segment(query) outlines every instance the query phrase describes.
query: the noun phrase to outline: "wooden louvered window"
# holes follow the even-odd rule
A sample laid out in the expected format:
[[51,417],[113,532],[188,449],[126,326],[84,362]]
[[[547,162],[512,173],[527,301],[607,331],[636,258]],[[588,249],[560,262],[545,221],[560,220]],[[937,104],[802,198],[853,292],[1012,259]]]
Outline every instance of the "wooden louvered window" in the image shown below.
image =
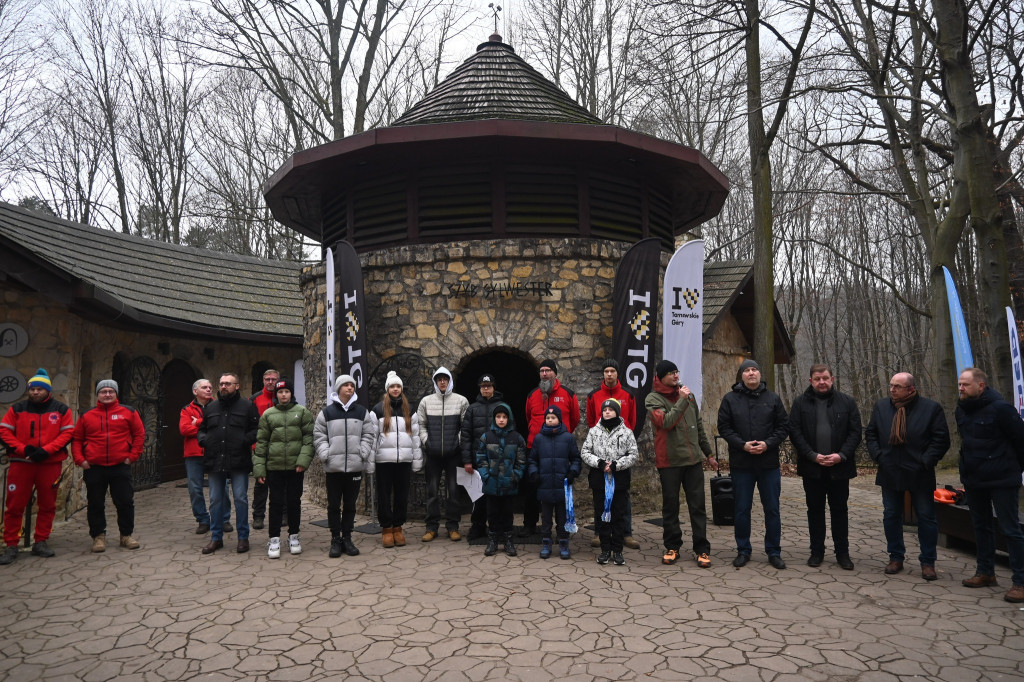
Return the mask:
[[569,168],[510,165],[506,170],[506,228],[509,235],[528,236],[579,236],[579,194],[576,169]]

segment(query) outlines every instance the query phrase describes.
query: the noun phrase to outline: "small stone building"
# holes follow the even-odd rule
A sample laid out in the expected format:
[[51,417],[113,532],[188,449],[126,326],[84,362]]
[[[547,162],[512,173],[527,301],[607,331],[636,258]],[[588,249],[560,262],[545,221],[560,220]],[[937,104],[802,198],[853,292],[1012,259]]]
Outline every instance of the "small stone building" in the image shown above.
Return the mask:
[[[377,403],[388,369],[398,369],[413,400],[431,391],[429,376],[438,365],[453,371],[457,391],[473,399],[479,374],[491,372],[522,427],[526,395],[537,385],[537,362],[550,356],[558,362],[560,382],[578,392],[582,408],[586,395],[600,383],[601,365],[612,344],[612,286],[620,258],[633,243],[653,236],[662,242],[662,272],[680,237],[718,213],[728,192],[728,179],[696,150],[602,123],[528,65],[495,34],[441,84],[391,125],[294,154],[264,186],[267,201],[277,219],[329,247],[344,239],[358,251],[363,272],[370,378],[360,390]],[[712,336],[709,370],[734,375],[754,332],[730,311],[742,309],[744,287],[749,283],[749,263],[722,266],[722,299],[705,303]],[[306,307],[304,360],[310,406],[318,407],[324,399],[324,268],[318,265],[303,272],[302,285]],[[717,383],[706,379],[706,394],[717,411]],[[780,361],[793,348],[781,330]]]
[[[76,417],[95,404],[94,388],[98,380],[112,377],[120,384],[120,400],[140,410],[148,433],[143,457],[132,467],[136,485],[142,487],[184,478],[183,449],[177,426],[180,408],[192,399],[191,384],[201,376],[216,381],[222,371],[238,372],[244,388],[261,389],[263,369],[273,367],[291,375],[302,350],[302,306],[298,283],[300,264],[251,258],[184,247],[72,223],[0,202],[0,411],[26,396],[26,381],[42,366],[53,379],[54,396],[71,407]],[[79,508],[80,475],[66,475],[59,502],[66,515]]]

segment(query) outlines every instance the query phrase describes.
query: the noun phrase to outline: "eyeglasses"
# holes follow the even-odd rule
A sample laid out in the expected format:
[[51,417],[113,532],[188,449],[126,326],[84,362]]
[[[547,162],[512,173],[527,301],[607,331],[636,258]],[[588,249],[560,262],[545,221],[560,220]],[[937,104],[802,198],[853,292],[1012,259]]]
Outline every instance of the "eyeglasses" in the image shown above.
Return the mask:
[[238,383],[236,382],[221,382],[220,381],[219,386],[229,386],[238,385]]
[[896,389],[905,390],[909,388],[909,386],[902,385],[898,384],[894,384],[890,383],[889,386],[890,389]]

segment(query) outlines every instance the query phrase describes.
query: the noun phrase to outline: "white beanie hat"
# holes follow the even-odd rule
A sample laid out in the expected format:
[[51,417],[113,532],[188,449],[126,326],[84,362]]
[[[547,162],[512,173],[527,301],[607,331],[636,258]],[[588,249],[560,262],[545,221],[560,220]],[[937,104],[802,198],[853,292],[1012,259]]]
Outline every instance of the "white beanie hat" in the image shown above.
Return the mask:
[[393,385],[397,385],[404,388],[404,385],[401,378],[397,374],[395,371],[389,371],[385,381],[385,391]]
[[337,393],[340,389],[345,383],[352,383],[354,386],[356,383],[354,379],[351,375],[345,374],[337,378],[334,385],[334,389]]

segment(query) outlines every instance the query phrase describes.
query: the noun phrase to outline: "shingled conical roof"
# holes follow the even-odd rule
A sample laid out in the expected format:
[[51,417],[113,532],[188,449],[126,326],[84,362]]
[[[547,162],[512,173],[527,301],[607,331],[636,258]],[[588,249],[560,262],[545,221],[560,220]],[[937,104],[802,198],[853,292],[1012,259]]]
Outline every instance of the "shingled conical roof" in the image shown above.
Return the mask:
[[516,54],[512,47],[502,42],[501,36],[493,33],[488,41],[479,45],[475,54],[465,61],[431,92],[391,124],[396,126],[492,119],[527,120],[561,123],[604,124],[601,120],[579,105],[556,85],[545,78]]

